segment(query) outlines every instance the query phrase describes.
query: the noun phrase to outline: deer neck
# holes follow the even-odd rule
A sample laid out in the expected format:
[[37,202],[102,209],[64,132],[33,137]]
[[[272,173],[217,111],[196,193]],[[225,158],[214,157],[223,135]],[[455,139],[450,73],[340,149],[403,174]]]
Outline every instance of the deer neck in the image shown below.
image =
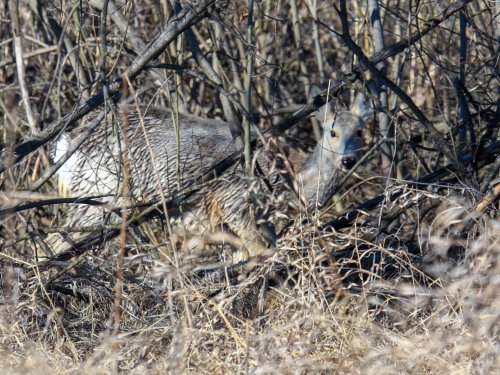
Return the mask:
[[299,192],[306,200],[308,209],[313,210],[327,204],[336,186],[340,172],[335,163],[335,154],[322,147],[318,144],[313,153],[309,157],[305,164],[304,168],[298,175]]

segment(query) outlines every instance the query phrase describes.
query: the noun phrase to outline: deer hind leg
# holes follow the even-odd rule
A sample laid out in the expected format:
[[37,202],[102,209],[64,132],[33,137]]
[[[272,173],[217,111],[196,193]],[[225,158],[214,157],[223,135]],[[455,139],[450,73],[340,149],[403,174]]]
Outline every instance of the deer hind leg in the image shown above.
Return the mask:
[[240,260],[234,256],[245,248],[241,239],[232,233],[226,230],[220,216],[210,216],[205,206],[199,206],[191,211],[184,214],[181,219],[174,228],[172,241],[181,244],[181,249],[185,254],[189,254],[189,258],[195,258],[197,263],[208,257],[216,256],[220,251],[212,246],[228,245],[233,249],[239,249],[232,252],[232,263]]
[[230,207],[226,206],[224,209],[222,218],[228,229],[238,237],[241,244],[233,254],[234,261],[239,262],[259,255],[266,252],[268,250],[261,234],[258,229],[250,207],[246,203],[248,202],[242,201],[235,207]]
[[183,237],[183,251],[200,257],[214,254],[206,249],[212,245],[229,245],[232,250],[232,263],[235,264],[247,260],[252,257],[263,254],[270,251],[265,245],[263,241],[256,240],[260,234],[258,231],[253,231],[250,229],[242,229],[241,225],[227,225],[229,231],[224,229],[222,225],[218,225],[218,230],[212,227],[202,226],[197,226],[195,230],[193,226],[186,226],[182,225],[183,231],[176,230],[177,239]]
[[259,256],[270,256],[273,252],[266,244],[266,240],[273,243],[274,229],[264,219],[260,214],[262,210],[255,201],[255,196],[250,192],[246,181],[241,178],[234,181],[218,185],[216,190],[217,196],[218,211],[222,222],[224,222],[232,233],[236,234],[241,241],[243,246],[242,251],[233,255],[238,261]]
[[[257,226],[252,204],[249,200],[246,184],[242,181],[236,183],[224,183],[216,185],[212,190],[204,192],[197,197],[196,209],[183,216],[180,227],[189,233],[189,238],[185,243],[184,249],[190,251],[201,251],[209,245],[218,245],[229,244],[233,249],[233,264],[256,256],[273,254],[271,250],[266,246],[262,231]],[[200,233],[193,237],[192,233]]]

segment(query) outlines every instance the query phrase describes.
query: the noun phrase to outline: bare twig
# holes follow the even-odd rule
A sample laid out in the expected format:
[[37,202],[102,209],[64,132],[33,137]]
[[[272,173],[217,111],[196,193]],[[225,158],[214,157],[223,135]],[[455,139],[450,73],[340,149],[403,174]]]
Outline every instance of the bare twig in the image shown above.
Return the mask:
[[81,204],[98,205],[102,205],[106,204],[96,199],[105,197],[105,195],[101,195],[99,196],[82,197],[74,198],[59,198],[47,199],[15,206],[13,207],[4,208],[0,210],[0,218],[19,212],[26,210],[45,206],[52,205],[71,203]]
[[[107,0],[109,1],[101,0],[90,0],[89,3],[94,7],[100,10],[104,10],[105,4],[108,9],[108,12],[107,12],[114,23],[118,28],[123,36],[128,39],[130,43],[134,49],[137,53],[145,50],[146,46],[145,42],[139,37],[138,32],[130,22],[126,19],[122,13],[121,6],[119,9],[113,0]],[[105,3],[107,2],[107,6]]]
[[[125,252],[127,237],[127,230],[128,210],[121,210],[121,220],[119,240],[120,240],[120,248],[117,259],[115,294],[114,305],[113,327],[114,335],[118,334],[122,311],[122,307],[123,271]],[[129,160],[128,156],[129,150],[128,130],[129,126],[128,119],[128,111],[124,106],[120,112],[121,122],[125,136],[123,137],[124,143],[124,148],[123,153],[125,156],[123,159],[123,180],[121,192],[121,197],[125,206],[127,206],[129,190]],[[105,0],[103,10],[107,8],[106,0]]]
[[308,6],[314,21],[313,36],[316,55],[316,60],[318,67],[318,72],[322,82],[326,81],[324,62],[323,52],[320,40],[320,36],[319,27],[320,25],[318,15],[318,0],[308,0]]
[[493,187],[493,189],[485,196],[481,200],[477,205],[475,209],[477,213],[483,213],[487,210],[489,206],[493,205],[500,197],[500,182]]
[[[375,50],[375,53],[382,51],[385,47],[383,26],[380,13],[379,0],[369,0],[368,3],[371,25],[372,37]],[[389,127],[388,104],[387,92],[384,86],[377,84],[378,87],[380,103],[383,109],[384,110],[378,112],[378,116],[380,131],[382,137],[389,137]],[[382,167],[385,174],[389,178],[393,176],[394,168],[394,156],[391,145],[387,143],[381,145],[381,153]],[[385,77],[387,73],[385,60],[375,65]]]
[[[46,54],[57,51],[58,46],[48,46],[46,47],[40,48],[34,51],[30,52],[24,54],[24,59],[28,59],[34,57]],[[3,68],[9,65],[16,63],[16,59],[14,58],[15,59],[9,58],[11,59],[7,59],[0,62],[0,68]]]
[[[253,0],[249,0],[248,6],[247,31],[247,65],[245,85],[245,108],[251,115],[252,111],[252,79],[254,68],[255,51],[254,50],[254,21],[253,6],[254,2]],[[243,126],[243,140],[244,150],[245,170],[248,175],[252,175],[252,159],[251,136],[250,130],[252,121],[250,119],[246,119]]]
[[[297,54],[300,72],[298,79],[302,84],[302,88],[306,98],[307,97],[310,84],[309,74],[305,60],[301,27],[301,21],[300,19],[296,0],[292,0],[290,3],[290,8],[292,15],[292,27],[296,51]],[[316,140],[321,139],[321,127],[319,122],[314,118],[312,118],[312,126]],[[321,49],[319,42],[319,31],[316,25],[314,34],[315,38],[315,46],[317,57],[321,54]],[[315,14],[316,8],[316,2],[313,4],[309,4],[309,8],[315,18],[315,22],[317,19],[317,15]],[[318,58],[318,63],[323,74],[322,79],[324,78],[324,72],[321,67],[322,63]]]
[[28,123],[33,133],[37,130],[35,117],[30,102],[28,89],[26,84],[26,80],[22,42],[19,12],[19,4],[18,0],[10,0],[9,5],[10,13],[12,21],[12,26],[13,40],[16,64],[18,81],[19,83],[22,99]]
[[[192,54],[205,75],[212,81],[221,86],[224,86],[222,80],[202,52],[196,39],[194,32],[190,29],[185,31],[185,37]],[[230,130],[234,140],[235,140],[237,147],[243,147],[243,142],[241,137],[242,133],[241,125],[233,106],[226,95],[219,95],[226,120],[229,125]],[[176,13],[180,13],[182,8],[179,2],[175,2]]]

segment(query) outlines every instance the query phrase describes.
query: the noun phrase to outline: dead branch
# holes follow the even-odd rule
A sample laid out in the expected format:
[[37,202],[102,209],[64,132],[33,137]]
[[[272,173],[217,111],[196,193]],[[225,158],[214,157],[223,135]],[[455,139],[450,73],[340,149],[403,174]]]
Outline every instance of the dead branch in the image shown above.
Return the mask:
[[69,203],[82,204],[97,205],[101,205],[106,204],[96,199],[107,197],[103,195],[98,196],[85,197],[73,198],[59,198],[43,200],[24,204],[2,209],[0,211],[0,219],[9,215],[10,215],[27,210],[52,205],[65,204]]
[[21,30],[19,16],[19,2],[16,0],[10,0],[9,5],[10,13],[12,21],[12,30],[16,64],[17,70],[17,75],[26,115],[27,120],[32,132],[35,132],[37,128],[34,114],[31,107],[28,89],[26,83],[26,77],[24,63],[24,57],[22,45]]

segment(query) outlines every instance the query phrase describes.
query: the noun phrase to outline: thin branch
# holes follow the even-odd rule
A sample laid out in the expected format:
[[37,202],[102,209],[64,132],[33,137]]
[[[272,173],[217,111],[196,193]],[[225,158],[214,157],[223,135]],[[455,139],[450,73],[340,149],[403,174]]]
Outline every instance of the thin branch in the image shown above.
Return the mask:
[[324,58],[321,44],[320,39],[319,24],[320,26],[318,15],[318,7],[317,0],[307,0],[308,6],[310,11],[313,18],[314,23],[313,32],[314,43],[316,55],[316,60],[318,68],[318,72],[321,80],[321,82],[325,82],[326,78],[325,73],[324,62]]
[[[254,2],[253,0],[249,0],[248,6],[247,25],[247,49],[246,53],[247,59],[247,64],[245,88],[245,108],[251,115],[252,111],[252,94],[251,90],[252,86],[252,78],[254,71],[254,61],[255,57],[254,44],[254,21],[253,6]],[[245,170],[248,175],[252,175],[252,158],[251,135],[250,131],[252,122],[250,119],[246,119],[243,126],[243,140],[244,150]]]
[[9,3],[9,7],[12,23],[13,42],[17,72],[17,76],[20,88],[22,100],[25,110],[27,121],[33,133],[37,130],[35,117],[31,106],[28,89],[26,83],[26,79],[24,63],[20,22],[19,13],[19,4],[18,0],[11,0]]
[[[121,210],[121,216],[120,235],[119,240],[120,244],[120,248],[117,259],[116,281],[115,290],[113,325],[113,331],[115,335],[118,334],[122,312],[121,302],[122,304],[123,273],[125,250],[127,238],[127,230],[128,210]],[[125,206],[128,204],[129,192],[129,140],[127,136],[122,137],[124,141],[123,158],[123,181],[121,189],[121,197]],[[121,122],[123,128],[123,132],[125,135],[129,134],[129,130],[128,111],[123,107],[120,112]],[[103,10],[107,7],[106,0]]]
[[[376,53],[381,51],[385,48],[384,33],[380,11],[379,0],[369,0],[368,2],[371,31],[374,48]],[[390,120],[387,113],[389,108],[387,92],[384,86],[377,82],[377,89],[380,102],[383,110],[378,112],[378,119],[381,136],[386,138],[390,136],[389,132]],[[391,145],[388,143],[384,143],[381,147],[381,154],[382,168],[385,175],[389,177],[393,177],[395,169],[395,163],[393,151]],[[376,65],[383,75],[387,76],[386,62],[384,60]]]
[[[33,52],[24,53],[24,55],[23,59],[26,60],[30,58],[57,51],[58,47],[56,46],[48,46],[32,51]],[[17,63],[15,58],[8,58],[0,62],[0,69],[13,64]]]
[[53,205],[73,203],[76,204],[99,205],[103,205],[107,204],[101,201],[95,200],[101,198],[108,196],[106,195],[102,195],[98,196],[83,197],[73,198],[60,198],[48,199],[24,204],[6,208],[0,210],[0,219],[7,216],[20,212],[31,209],[36,208]]
[[[118,8],[114,1],[110,0],[89,0],[90,5],[102,11],[106,5],[109,11],[107,12],[114,23],[120,31],[121,35],[128,40],[136,53],[145,50],[146,46],[145,42],[139,37],[138,32],[132,24],[126,19],[122,13],[121,8],[122,7]],[[105,4],[107,1],[107,5]]]

